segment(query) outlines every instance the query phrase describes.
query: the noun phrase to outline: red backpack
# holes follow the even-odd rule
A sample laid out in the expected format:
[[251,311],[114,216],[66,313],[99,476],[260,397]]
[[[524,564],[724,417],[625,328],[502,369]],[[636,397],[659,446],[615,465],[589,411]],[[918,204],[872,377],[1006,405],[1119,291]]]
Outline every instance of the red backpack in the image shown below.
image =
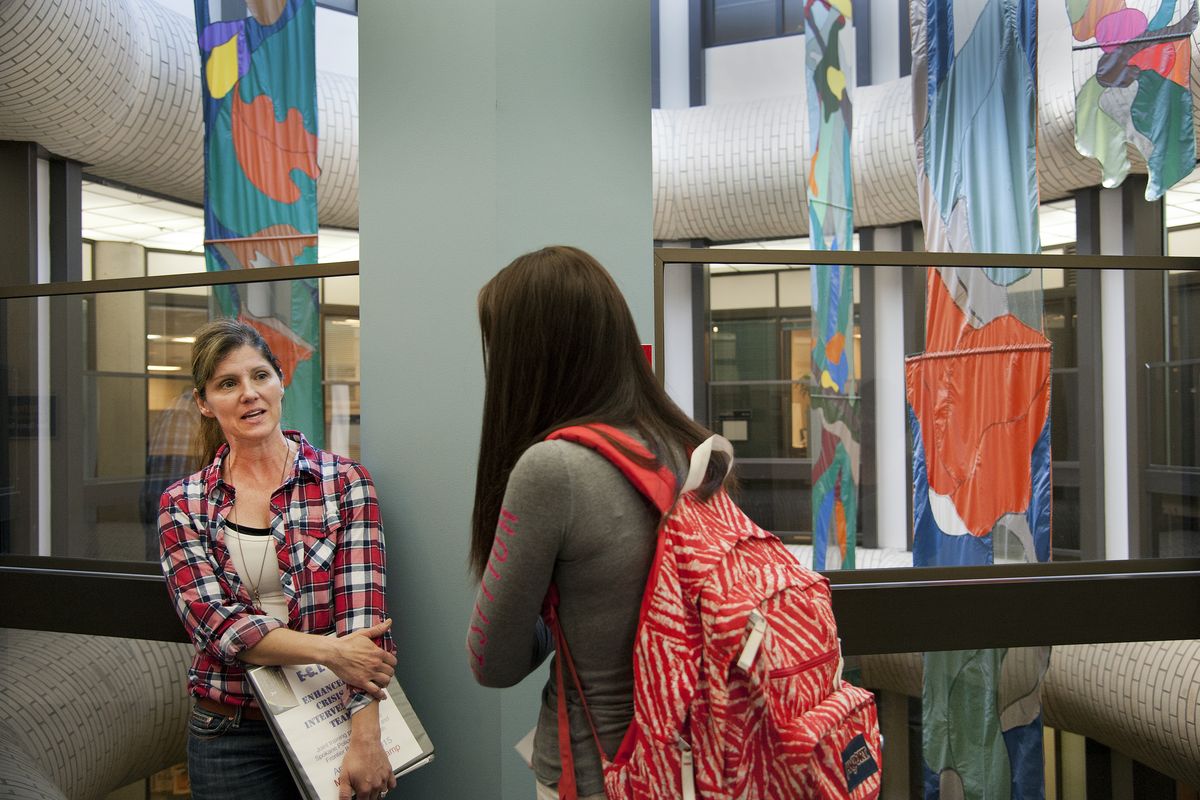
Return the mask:
[[[729,443],[715,435],[696,449],[683,490],[676,495],[674,477],[667,468],[648,469],[637,464],[624,451],[650,456],[643,445],[608,425],[561,428],[549,436],[593,448],[616,466],[663,514],[641,609],[634,648],[634,718],[617,752],[609,759],[597,739],[609,800],[703,799],[745,800],[878,797],[881,785],[881,742],[873,694],[841,681],[840,649],[826,578],[801,566],[777,537],[755,525],[722,489],[703,502],[692,491],[702,482],[713,447],[733,453]],[[558,790],[561,800],[577,800],[566,707],[564,666],[570,674],[590,723],[590,712],[556,615],[557,594],[552,585],[545,612],[556,639],[558,734],[562,772]]]

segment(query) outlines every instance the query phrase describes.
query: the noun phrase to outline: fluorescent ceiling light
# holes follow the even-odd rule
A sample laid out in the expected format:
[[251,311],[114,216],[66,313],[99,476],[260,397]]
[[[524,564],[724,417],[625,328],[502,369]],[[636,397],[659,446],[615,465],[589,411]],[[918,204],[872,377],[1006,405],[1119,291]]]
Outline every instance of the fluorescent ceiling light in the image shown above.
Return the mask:
[[154,365],[147,365],[145,370],[153,372],[176,372],[181,371],[182,367],[178,366]]

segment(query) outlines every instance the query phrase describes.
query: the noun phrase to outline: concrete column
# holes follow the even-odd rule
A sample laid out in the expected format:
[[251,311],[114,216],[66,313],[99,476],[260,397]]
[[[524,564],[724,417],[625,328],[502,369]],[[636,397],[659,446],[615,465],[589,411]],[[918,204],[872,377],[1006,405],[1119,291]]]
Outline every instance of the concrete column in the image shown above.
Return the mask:
[[678,406],[690,417],[695,417],[695,351],[696,327],[705,324],[703,319],[695,319],[693,299],[694,283],[702,280],[697,268],[691,265],[669,265],[665,268],[663,293],[664,341],[657,344],[663,349],[664,385],[668,393]]
[[1061,785],[1062,789],[1061,800],[1087,800],[1086,756],[1086,737],[1066,731],[1059,731]]
[[687,108],[690,104],[690,39],[689,0],[658,0],[659,94],[659,108]]
[[607,266],[626,294],[645,342],[653,341],[649,9],[644,3],[548,3],[523,0],[463,4],[418,0],[402,3],[367,3],[360,8],[362,423],[365,462],[376,478],[389,548],[389,608],[397,620],[398,674],[440,753],[435,763],[403,779],[406,798],[529,798],[534,778],[512,747],[534,725],[546,667],[512,690],[477,688],[466,663],[465,634],[476,585],[467,572],[468,539],[482,402],[483,372],[475,302],[479,287],[516,255],[554,242],[582,246]]
[[[0,552],[40,555],[45,547],[42,520],[43,469],[40,463],[40,430],[44,402],[38,395],[40,379],[37,345],[39,330],[39,302],[35,300],[0,301],[0,413],[6,422],[0,426]],[[0,283],[24,284],[37,282],[40,271],[38,244],[40,239],[38,194],[40,179],[36,144],[4,141],[0,143],[0,183],[6,190],[0,193]]]
[[[91,467],[86,455],[88,406],[81,390],[87,359],[85,348],[87,337],[84,297],[78,296],[49,297],[50,392],[55,399],[55,432],[48,442],[51,452],[53,499],[52,513],[53,533],[52,554],[61,555],[71,551],[70,536],[94,537],[95,518],[85,515],[84,473]],[[55,281],[77,281],[83,279],[81,238],[82,170],[78,162],[55,160],[49,163],[50,182],[49,247],[51,279]]]
[[884,691],[880,697],[880,727],[885,749],[884,757],[886,765],[882,778],[883,783],[881,794],[882,798],[904,798],[908,796],[910,779],[909,770],[909,699],[907,695],[898,692]]
[[[1156,272],[1107,270],[1100,276],[1102,417],[1104,557],[1110,560],[1151,556],[1153,547],[1149,527],[1148,488],[1142,473],[1149,462],[1146,416],[1154,411],[1144,407],[1146,386],[1143,364],[1163,358],[1163,326],[1162,276]],[[1130,175],[1120,188],[1099,190],[1099,253],[1106,255],[1162,255],[1164,250],[1163,202],[1147,203],[1143,198],[1146,176]]]
[[[876,267],[864,272],[863,306],[864,339],[870,334],[873,351],[871,375],[864,368],[864,442],[862,507],[864,530],[877,530],[876,547],[908,550],[911,525],[911,480],[908,447],[904,361],[906,350],[906,317],[917,312],[906,307],[904,274],[901,268]],[[910,57],[906,2],[880,3],[859,1],[854,3],[857,34],[858,85],[884,84],[907,74]],[[872,228],[869,236],[860,236],[862,250],[901,251],[914,249],[911,227],[896,226]],[[870,289],[866,290],[866,273],[870,273]],[[870,331],[865,320],[871,316]]]
[[[1163,275],[1160,271],[1126,270],[1124,274],[1124,349],[1126,382],[1125,389],[1127,415],[1125,422],[1127,457],[1125,462],[1129,509],[1128,558],[1148,558],[1155,554],[1157,545],[1152,527],[1150,492],[1154,488],[1146,474],[1150,461],[1150,418],[1162,412],[1162,408],[1150,405],[1149,376],[1145,364],[1163,361],[1166,356],[1166,313]],[[1130,175],[1121,186],[1121,215],[1122,254],[1126,256],[1163,256],[1166,248],[1165,200],[1146,202],[1144,194],[1148,178],[1144,175]]]
[[[35,374],[38,420],[36,432],[37,492],[37,534],[39,555],[50,555],[52,547],[51,474],[51,432],[50,308],[49,297],[41,297],[34,299],[36,336],[33,342],[36,362]],[[50,170],[48,161],[39,158],[37,165],[36,198],[37,212],[36,243],[37,283],[47,283],[51,280],[50,257]]]
[[[1105,557],[1111,560],[1129,558],[1129,485],[1127,473],[1128,448],[1125,433],[1128,425],[1126,387],[1125,331],[1126,327],[1124,277],[1123,272],[1108,270],[1101,274],[1102,366],[1102,428],[1104,505]],[[1100,191],[1100,254],[1117,255],[1122,252],[1120,235],[1121,189],[1106,189]]]
[[[866,41],[859,41],[859,49],[868,48],[870,55],[870,68],[871,84],[878,85],[897,79],[908,72],[902,71],[902,59],[906,56],[911,60],[911,47],[908,37],[907,19],[903,20],[905,24],[901,27],[902,5],[907,5],[899,2],[887,3],[868,2],[862,4],[865,8],[869,22]],[[856,24],[859,16],[859,6],[855,5]]]
[[[1100,394],[1103,398],[1102,425],[1104,454],[1103,485],[1113,490],[1104,493],[1104,557],[1110,559],[1129,559],[1129,494],[1120,490],[1126,485],[1129,466],[1129,448],[1126,439],[1126,430],[1129,422],[1126,392],[1126,360],[1124,356],[1124,340],[1126,336],[1126,319],[1124,315],[1124,274],[1115,270],[1106,270],[1100,277],[1100,318],[1104,323],[1100,332],[1100,388]],[[1100,190],[1100,255],[1121,255],[1121,190]]]
[[[904,334],[905,314],[903,272],[901,268],[877,267],[873,269],[874,292],[874,404],[876,496],[878,547],[904,550],[908,548],[910,484],[908,480],[906,402],[904,365],[905,349]],[[900,228],[874,228],[873,250],[900,251],[903,247]],[[871,522],[864,520],[864,528]]]
[[[1084,560],[1099,560],[1105,557],[1105,498],[1103,476],[1105,462],[1102,377],[1103,373],[1103,339],[1105,335],[1102,311],[1102,287],[1107,271],[1077,270],[1075,274],[1076,314],[1076,403],[1070,411],[1077,419],[1079,449],[1078,457],[1080,557]],[[1100,200],[1103,189],[1092,187],[1075,192],[1076,214],[1076,248],[1079,255],[1099,254],[1101,238]]]

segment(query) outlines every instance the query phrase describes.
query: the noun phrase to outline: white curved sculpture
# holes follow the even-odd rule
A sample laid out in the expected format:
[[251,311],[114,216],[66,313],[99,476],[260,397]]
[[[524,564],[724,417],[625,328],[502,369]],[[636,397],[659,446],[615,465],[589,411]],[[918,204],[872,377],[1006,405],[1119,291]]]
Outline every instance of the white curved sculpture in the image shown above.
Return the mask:
[[101,800],[110,792],[184,760],[185,725],[190,704],[185,680],[192,652],[191,645],[0,628],[0,800],[67,800]]
[[[149,0],[3,0],[0,4],[0,139],[36,142],[55,154],[85,163],[89,172],[157,193],[197,203],[203,200],[203,127],[199,56],[194,21]],[[317,91],[320,178],[317,188],[321,224],[355,229],[358,225],[357,80],[329,73],[319,73]]]

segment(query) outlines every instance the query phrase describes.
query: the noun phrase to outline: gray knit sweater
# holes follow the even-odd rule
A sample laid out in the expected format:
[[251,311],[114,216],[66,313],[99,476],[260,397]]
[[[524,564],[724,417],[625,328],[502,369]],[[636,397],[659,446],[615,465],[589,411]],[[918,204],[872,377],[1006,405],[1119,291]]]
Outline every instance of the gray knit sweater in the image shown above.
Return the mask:
[[[538,667],[553,646],[548,632],[539,620],[542,601],[552,580],[559,587],[561,623],[605,752],[612,758],[632,718],[632,651],[641,599],[654,550],[658,513],[605,457],[575,443],[552,441],[535,444],[522,455],[509,477],[493,552],[475,603],[467,644],[470,663],[478,681],[487,686],[512,686]],[[532,764],[539,781],[554,786],[560,774],[557,740],[556,697],[553,660],[542,698]],[[600,760],[576,693],[568,687],[568,707],[579,794],[603,793]]]

